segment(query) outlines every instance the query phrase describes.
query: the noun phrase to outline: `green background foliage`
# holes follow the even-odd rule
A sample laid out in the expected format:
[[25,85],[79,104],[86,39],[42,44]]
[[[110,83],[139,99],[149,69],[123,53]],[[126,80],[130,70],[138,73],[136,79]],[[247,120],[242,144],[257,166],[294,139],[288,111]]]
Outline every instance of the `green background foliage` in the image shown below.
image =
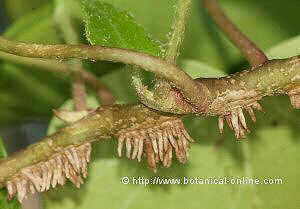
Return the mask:
[[[292,108],[287,97],[264,98],[262,104],[267,113],[257,113],[258,120],[256,124],[249,123],[252,132],[244,141],[237,141],[231,131],[226,128],[223,136],[217,132],[216,118],[189,117],[184,119],[185,125],[196,141],[192,146],[189,162],[185,165],[174,163],[170,169],[161,168],[156,176],[172,178],[192,177],[221,177],[280,178],[284,180],[282,185],[161,185],[124,185],[119,181],[123,176],[152,178],[154,174],[146,168],[145,162],[139,163],[116,157],[116,140],[109,140],[93,145],[92,161],[89,171],[90,175],[80,190],[69,184],[63,188],[58,188],[43,194],[45,208],[50,209],[63,208],[68,209],[97,208],[179,208],[212,208],[275,209],[279,208],[294,209],[300,207],[299,195],[300,177],[299,163],[300,157],[299,151],[300,145],[299,121],[300,111]],[[153,54],[160,54],[170,32],[176,0],[163,1],[159,0],[146,1],[136,0],[83,0],[84,10],[74,11],[75,17],[79,19],[78,31],[81,35],[83,43],[96,44],[133,49]],[[230,18],[248,35],[272,57],[280,58],[300,54],[300,41],[298,25],[300,4],[298,0],[291,0],[282,5],[282,0],[271,0],[267,1],[251,0],[238,1],[224,0],[220,3]],[[27,117],[51,117],[51,109],[60,107],[70,97],[68,80],[60,78],[52,73],[40,71],[1,61],[0,82],[0,124],[12,123]],[[180,66],[194,77],[220,76],[245,69],[247,64],[238,51],[216,28],[203,9],[198,1],[194,1],[191,18],[188,25],[182,52],[179,59]],[[62,43],[62,37],[55,28],[52,15],[54,6],[52,3],[43,4],[35,0],[27,0],[28,8],[36,6],[34,10],[19,10],[10,6],[13,3],[7,3],[8,12],[15,20],[4,34],[11,39],[41,43]],[[86,67],[98,76],[109,87],[120,102],[125,103],[137,101],[134,91],[130,85],[130,74],[126,66],[104,62],[98,63],[86,62]],[[54,120],[49,127],[53,131],[57,125]],[[67,0],[71,4],[81,4],[76,0]],[[86,32],[83,25],[82,16],[86,26]],[[20,2],[14,0],[6,2]]]

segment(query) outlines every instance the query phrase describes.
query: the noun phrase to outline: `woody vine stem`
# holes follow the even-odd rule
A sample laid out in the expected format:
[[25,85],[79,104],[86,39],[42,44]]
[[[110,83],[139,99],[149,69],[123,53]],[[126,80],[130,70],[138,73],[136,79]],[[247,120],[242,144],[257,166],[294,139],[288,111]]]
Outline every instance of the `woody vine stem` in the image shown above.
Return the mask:
[[[243,111],[248,111],[252,119],[255,120],[253,109],[261,109],[258,101],[264,97],[284,94],[288,95],[294,108],[300,109],[300,56],[277,60],[268,60],[265,54],[251,41],[228,19],[215,0],[203,0],[204,6],[220,28],[241,51],[252,66],[248,69],[229,76],[220,78],[199,78],[194,80],[176,65],[176,59],[184,34],[191,1],[187,0],[179,0],[177,14],[174,23],[175,28],[172,34],[167,52],[164,58],[156,57],[146,54],[126,49],[84,45],[72,45],[74,41],[68,40],[69,45],[50,45],[32,44],[17,42],[0,37],[0,56],[26,64],[45,65],[46,68],[68,69],[69,64],[62,64],[48,60],[49,66],[37,58],[50,59],[74,59],[72,65],[79,69],[75,74],[87,75],[80,64],[80,59],[99,60],[125,63],[135,66],[135,70],[145,70],[154,73],[157,77],[156,85],[164,88],[157,88],[151,93],[137,78],[133,79],[140,101],[144,104],[132,105],[109,105],[101,107],[77,121],[69,125],[52,135],[48,136],[38,143],[30,146],[26,149],[0,161],[0,185],[5,186],[10,179],[27,167],[42,162],[46,162],[58,153],[66,152],[65,148],[110,138],[114,136],[119,137],[119,155],[122,155],[122,147],[125,139],[128,158],[139,158],[139,154],[146,154],[150,168],[156,171],[156,162],[161,161],[165,167],[169,167],[173,148],[179,162],[185,162],[189,138],[180,121],[181,117],[188,114],[194,114],[200,116],[219,116],[219,131],[223,132],[224,120],[228,123],[229,127],[234,131],[237,138],[243,138],[248,130]],[[97,79],[91,75],[84,77],[87,83],[95,83]],[[165,91],[167,96],[160,100],[152,98],[159,98]],[[84,103],[76,109],[83,110]],[[176,125],[177,129],[172,128],[173,121]],[[156,129],[160,134],[153,136]],[[143,133],[135,131],[145,129]],[[81,97],[82,93],[74,97]],[[131,156],[131,147],[134,148]],[[164,132],[163,127],[169,131]],[[79,80],[80,86],[83,80]]]

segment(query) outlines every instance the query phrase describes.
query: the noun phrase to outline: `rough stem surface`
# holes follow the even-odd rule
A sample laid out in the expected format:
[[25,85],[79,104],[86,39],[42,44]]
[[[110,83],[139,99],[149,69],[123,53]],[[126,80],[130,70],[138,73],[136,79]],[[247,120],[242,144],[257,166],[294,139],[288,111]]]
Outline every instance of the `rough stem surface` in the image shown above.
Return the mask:
[[102,107],[91,113],[86,117],[66,127],[51,135],[46,137],[38,143],[28,146],[26,149],[12,155],[7,158],[0,160],[0,186],[4,186],[6,181],[19,171],[21,169],[26,167],[43,161],[47,161],[50,157],[64,149],[64,148],[72,145],[77,146],[86,143],[109,138],[117,133],[121,130],[132,127],[135,124],[140,124],[145,123],[149,126],[157,125],[157,121],[162,120],[162,115],[142,105],[114,105],[112,106],[108,106]]

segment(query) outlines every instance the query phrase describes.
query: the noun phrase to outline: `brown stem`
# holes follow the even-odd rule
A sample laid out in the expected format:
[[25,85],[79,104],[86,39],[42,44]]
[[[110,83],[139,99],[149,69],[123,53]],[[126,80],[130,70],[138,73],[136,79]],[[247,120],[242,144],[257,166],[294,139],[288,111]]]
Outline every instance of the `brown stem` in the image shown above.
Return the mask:
[[95,89],[96,91],[97,96],[100,98],[102,106],[103,105],[111,105],[115,103],[115,98],[110,90],[96,77],[91,73],[87,71],[81,70],[80,73],[82,77],[85,81],[91,85],[91,87]]
[[86,96],[86,90],[85,86],[84,81],[81,77],[79,73],[75,72],[73,77],[72,88],[72,94],[74,103],[74,107],[76,111],[82,111],[87,109]]
[[255,67],[260,65],[266,62],[268,59],[267,57],[261,49],[244,34],[235,26],[225,14],[222,10],[221,8],[218,4],[217,0],[203,0],[203,4],[215,22],[218,26],[228,37],[233,43],[242,53],[252,66]]

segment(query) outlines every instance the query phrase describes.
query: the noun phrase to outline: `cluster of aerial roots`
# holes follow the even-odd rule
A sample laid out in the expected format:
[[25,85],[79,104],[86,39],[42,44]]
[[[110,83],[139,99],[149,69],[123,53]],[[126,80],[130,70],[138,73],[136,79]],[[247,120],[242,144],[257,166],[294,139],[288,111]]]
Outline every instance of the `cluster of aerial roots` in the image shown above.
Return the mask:
[[[224,120],[228,124],[229,128],[235,132],[236,139],[237,138],[244,138],[246,133],[250,132],[247,126],[245,117],[243,111],[242,107],[238,107],[230,112],[228,114],[219,116],[218,125],[221,134],[224,130]],[[255,110],[263,111],[261,105],[257,102],[255,102],[248,106],[244,107],[244,108],[248,113],[253,122],[256,122],[256,119],[254,111]]]
[[37,192],[41,192],[48,191],[50,187],[54,188],[58,185],[64,185],[67,179],[68,179],[79,188],[82,183],[83,185],[83,178],[87,178],[87,165],[90,160],[91,146],[90,142],[79,146],[71,146],[67,148],[62,152],[56,154],[50,158],[50,160],[33,165],[22,169],[8,181],[6,183],[7,188],[8,192],[8,198],[12,199],[16,194],[19,201],[22,202],[30,193],[33,194]]
[[118,133],[118,154],[121,158],[124,147],[126,151],[126,156],[130,159],[136,159],[140,162],[143,156],[146,156],[149,168],[156,172],[157,168],[157,164],[160,163],[165,167],[170,167],[172,163],[173,153],[175,154],[179,162],[183,163],[187,162],[189,146],[190,142],[193,142],[193,140],[186,131],[184,126],[181,120],[176,118],[162,123],[153,127],[147,129],[133,130],[128,131],[124,130]]
[[[117,150],[120,158],[125,147],[126,156],[130,159],[136,159],[140,162],[143,156],[146,156],[149,168],[156,172],[158,163],[165,167],[170,167],[172,163],[172,159],[174,154],[180,163],[186,163],[190,146],[190,142],[194,142],[186,130],[182,121],[178,118],[171,118],[150,128],[123,129],[117,134],[118,140],[118,146]],[[79,146],[70,146],[66,148],[61,152],[54,155],[47,161],[36,164],[22,169],[9,180],[6,184],[8,192],[8,198],[12,199],[16,194],[18,199],[21,203],[30,193],[43,192],[60,185],[64,185],[68,178],[78,189],[83,182],[83,178],[87,178],[87,165],[90,160],[91,148],[90,142]],[[224,130],[224,120],[234,132],[237,138],[244,138],[246,133],[249,132],[243,110],[246,110],[254,122],[256,121],[254,110],[262,111],[262,107],[257,101],[245,107],[239,107],[219,117],[218,125],[221,134]],[[289,93],[293,107],[300,109],[299,89]],[[79,114],[78,118],[83,117]],[[73,122],[77,120],[77,116],[76,118]]]

